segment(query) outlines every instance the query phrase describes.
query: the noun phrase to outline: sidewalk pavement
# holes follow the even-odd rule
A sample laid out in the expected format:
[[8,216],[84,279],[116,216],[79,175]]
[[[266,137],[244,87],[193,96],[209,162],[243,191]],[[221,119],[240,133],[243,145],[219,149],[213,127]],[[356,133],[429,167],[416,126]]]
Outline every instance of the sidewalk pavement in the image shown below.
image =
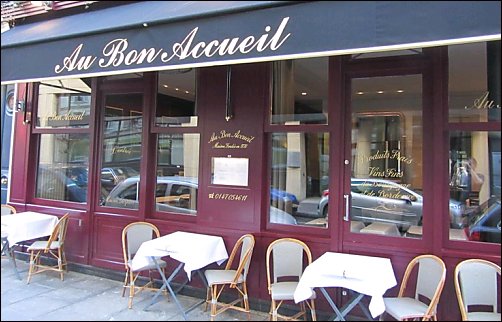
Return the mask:
[[[1,321],[137,321],[141,320],[150,321],[183,321],[183,317],[175,303],[169,296],[160,296],[155,304],[149,307],[147,312],[143,310],[150,302],[155,293],[147,291],[139,293],[134,297],[132,309],[128,309],[128,296],[121,296],[123,282],[71,271],[64,274],[64,281],[60,280],[58,273],[49,271],[33,276],[30,284],[26,284],[28,265],[25,260],[16,260],[22,280],[16,278],[11,262],[2,256],[1,267]],[[248,317],[246,313],[230,310],[216,316],[215,321],[247,321]],[[210,321],[210,308],[204,312],[205,305],[203,304],[187,314],[188,318],[193,321]],[[177,295],[183,307],[188,307],[201,299],[182,295]],[[256,321],[268,321],[268,312],[251,311],[251,320]]]

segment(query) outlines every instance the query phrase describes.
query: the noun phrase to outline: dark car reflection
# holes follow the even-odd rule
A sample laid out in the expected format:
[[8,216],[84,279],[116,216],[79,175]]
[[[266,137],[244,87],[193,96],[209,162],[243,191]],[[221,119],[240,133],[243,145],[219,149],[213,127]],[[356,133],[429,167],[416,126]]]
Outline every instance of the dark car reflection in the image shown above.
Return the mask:
[[480,205],[472,215],[469,226],[465,228],[466,236],[467,234],[469,240],[474,241],[496,243],[501,244],[501,201],[497,198],[492,198]]

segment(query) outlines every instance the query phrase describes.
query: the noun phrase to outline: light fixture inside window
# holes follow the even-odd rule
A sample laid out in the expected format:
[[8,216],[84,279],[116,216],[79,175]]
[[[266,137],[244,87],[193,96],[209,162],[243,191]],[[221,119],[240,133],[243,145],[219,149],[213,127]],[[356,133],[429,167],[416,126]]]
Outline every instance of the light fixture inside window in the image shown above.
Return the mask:
[[301,94],[302,96],[306,96],[308,94],[306,92],[302,92]]
[[383,94],[384,92],[385,91],[380,91],[382,90],[376,92],[379,94]]

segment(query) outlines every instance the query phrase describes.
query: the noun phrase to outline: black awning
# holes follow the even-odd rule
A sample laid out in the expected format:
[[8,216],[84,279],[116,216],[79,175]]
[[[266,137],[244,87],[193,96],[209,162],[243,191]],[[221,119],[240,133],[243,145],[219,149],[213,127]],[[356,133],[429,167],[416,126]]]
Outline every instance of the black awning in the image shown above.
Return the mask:
[[250,62],[406,48],[412,48],[444,44],[500,39],[501,22],[501,5],[499,1],[464,1],[460,2],[424,1],[364,1],[294,2],[290,1],[208,2],[204,1],[174,2],[145,1],[16,27],[2,34],[1,55],[1,79],[3,84],[19,81],[32,81],[52,78],[75,77]]

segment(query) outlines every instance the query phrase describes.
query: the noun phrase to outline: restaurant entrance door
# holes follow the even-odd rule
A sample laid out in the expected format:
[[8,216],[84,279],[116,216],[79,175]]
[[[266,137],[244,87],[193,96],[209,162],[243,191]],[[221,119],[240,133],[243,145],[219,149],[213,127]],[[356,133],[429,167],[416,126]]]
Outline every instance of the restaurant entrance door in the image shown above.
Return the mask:
[[[372,238],[373,242],[376,235],[401,238],[406,237],[421,238],[421,235],[411,235],[410,231],[421,231],[424,208],[423,188],[424,184],[423,177],[425,170],[423,166],[423,108],[424,96],[422,62],[423,54],[416,54],[403,57],[403,61],[395,59],[391,61],[375,58],[348,60],[345,78],[346,90],[345,119],[345,137],[343,193],[343,221],[343,242]],[[364,60],[373,61],[369,65]],[[363,64],[366,68],[357,68]]]

